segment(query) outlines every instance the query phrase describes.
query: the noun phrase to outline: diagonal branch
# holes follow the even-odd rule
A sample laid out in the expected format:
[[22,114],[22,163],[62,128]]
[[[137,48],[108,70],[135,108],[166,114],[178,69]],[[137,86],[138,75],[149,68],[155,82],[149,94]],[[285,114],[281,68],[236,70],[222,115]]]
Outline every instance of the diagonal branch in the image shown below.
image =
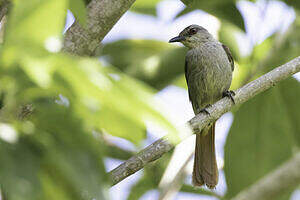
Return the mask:
[[289,189],[296,186],[300,183],[300,152],[299,152],[293,156],[293,158],[288,161],[272,172],[261,179],[245,190],[241,192],[234,198],[231,200],[262,200],[273,199],[281,194],[285,192]]
[[[271,71],[255,80],[249,83],[235,91],[235,102],[237,106],[247,101],[252,98],[256,95],[268,89],[273,86],[280,81],[283,80],[300,71],[300,56],[287,63]],[[158,140],[140,152],[111,171],[109,175],[112,181],[112,186],[118,183],[127,177],[141,169],[148,163],[156,160],[162,156],[165,153],[171,150],[176,144],[172,144],[168,141],[167,136]],[[231,100],[227,98],[223,98],[207,109],[210,114],[208,115],[201,113],[197,115],[188,122],[195,133],[200,130],[209,124],[218,119],[222,115],[227,112],[234,106]]]
[[121,17],[131,6],[136,0],[92,0],[87,7],[87,12],[88,14],[86,27],[82,27],[78,22],[75,22],[68,30],[65,35],[63,51],[74,54],[82,56],[92,56],[96,48],[99,47],[100,43],[106,35],[112,28],[115,24]]

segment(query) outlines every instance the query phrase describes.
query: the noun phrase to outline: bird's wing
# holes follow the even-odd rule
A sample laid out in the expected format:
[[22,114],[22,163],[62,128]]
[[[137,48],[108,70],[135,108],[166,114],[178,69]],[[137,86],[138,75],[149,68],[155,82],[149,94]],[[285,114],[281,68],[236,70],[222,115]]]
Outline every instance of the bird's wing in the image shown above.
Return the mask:
[[[189,81],[188,83],[189,79],[189,78],[188,63],[186,58],[185,61],[185,68],[184,66],[185,74],[186,81],[188,88],[189,86]],[[189,100],[192,101],[191,98],[190,89],[188,89],[189,95]]]
[[189,83],[190,77],[188,76],[192,75],[189,73],[191,73],[188,67],[188,62],[186,58],[185,63],[185,76],[188,88],[189,99],[192,104],[193,109],[195,113],[198,113],[199,107],[198,102],[197,104],[197,99],[195,98],[197,98],[196,94],[192,95],[192,89],[193,91],[192,84]]
[[226,45],[222,44],[222,46],[226,53],[229,61],[230,62],[232,71],[234,71],[234,61],[231,53],[230,50]]

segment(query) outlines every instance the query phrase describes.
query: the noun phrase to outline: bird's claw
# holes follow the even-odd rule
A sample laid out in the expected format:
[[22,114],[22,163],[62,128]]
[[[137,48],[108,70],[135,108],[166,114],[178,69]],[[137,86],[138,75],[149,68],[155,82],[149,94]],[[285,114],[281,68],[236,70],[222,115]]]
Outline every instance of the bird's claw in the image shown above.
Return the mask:
[[235,104],[235,100],[234,100],[233,96],[235,96],[235,92],[231,90],[223,92],[223,97],[228,97],[232,100],[233,104]]
[[204,113],[208,115],[210,115],[210,112],[206,109],[212,105],[210,104],[207,105],[207,106],[199,111],[200,113]]

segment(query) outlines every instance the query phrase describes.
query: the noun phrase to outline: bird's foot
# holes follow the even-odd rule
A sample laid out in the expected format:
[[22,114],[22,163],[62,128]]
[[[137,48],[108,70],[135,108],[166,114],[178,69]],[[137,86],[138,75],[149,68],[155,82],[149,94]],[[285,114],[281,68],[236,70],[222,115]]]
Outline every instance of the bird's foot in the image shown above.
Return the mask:
[[206,109],[212,105],[210,104],[207,105],[207,106],[199,111],[200,113],[204,113],[208,115],[210,115],[210,112]]
[[232,100],[233,104],[235,104],[235,100],[234,100],[233,96],[235,96],[235,92],[231,90],[223,92],[223,97],[228,97]]

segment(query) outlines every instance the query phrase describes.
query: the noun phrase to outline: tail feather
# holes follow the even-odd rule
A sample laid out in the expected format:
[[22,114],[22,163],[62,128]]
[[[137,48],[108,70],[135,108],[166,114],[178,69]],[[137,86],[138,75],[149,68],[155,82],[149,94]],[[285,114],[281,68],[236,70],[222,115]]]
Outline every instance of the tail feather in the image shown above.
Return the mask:
[[[218,181],[218,171],[215,152],[215,123],[208,129],[204,129],[201,133],[196,135],[196,140],[195,155],[193,173],[193,185],[197,186],[201,186],[205,184],[208,188],[213,189],[217,185]],[[205,135],[204,131],[208,131]]]

